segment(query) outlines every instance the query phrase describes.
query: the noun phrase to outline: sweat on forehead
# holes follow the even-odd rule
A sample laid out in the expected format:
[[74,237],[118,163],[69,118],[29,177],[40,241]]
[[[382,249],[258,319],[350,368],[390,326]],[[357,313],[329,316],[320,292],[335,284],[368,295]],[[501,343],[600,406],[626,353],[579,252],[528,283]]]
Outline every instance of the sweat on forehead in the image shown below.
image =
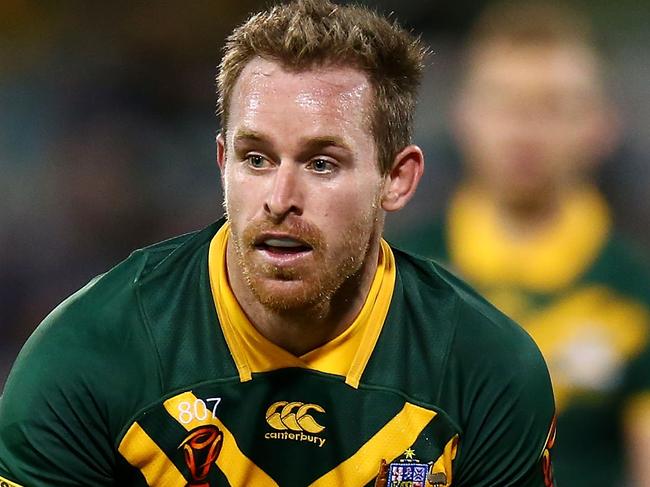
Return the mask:
[[[250,63],[243,71],[236,84],[230,104],[231,118],[226,136],[227,146],[242,140],[275,140],[276,148],[283,145],[285,150],[289,150],[291,145],[302,144],[302,150],[318,141],[350,149],[360,145],[352,140],[358,136],[373,142],[370,112],[372,89],[364,74],[355,69],[347,67],[329,67],[303,71],[287,70],[272,61],[259,58]],[[366,149],[376,154],[376,148],[374,144]]]
[[[343,111],[362,109],[365,117],[372,99],[372,88],[365,74],[353,68],[342,66],[317,67],[302,71],[289,70],[275,62],[257,57],[244,68],[235,85],[233,97],[228,108],[231,112],[240,108],[254,109],[266,99],[272,98],[276,101],[281,101],[286,104],[295,104],[307,111],[311,110],[315,113],[326,108],[330,108]],[[324,106],[323,102],[329,99],[336,102]]]

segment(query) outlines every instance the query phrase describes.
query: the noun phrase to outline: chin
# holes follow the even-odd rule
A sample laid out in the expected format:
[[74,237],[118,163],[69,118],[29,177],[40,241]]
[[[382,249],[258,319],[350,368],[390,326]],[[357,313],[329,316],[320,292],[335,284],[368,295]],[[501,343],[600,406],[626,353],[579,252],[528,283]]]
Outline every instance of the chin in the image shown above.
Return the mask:
[[547,200],[552,193],[546,186],[527,184],[524,182],[513,184],[516,189],[514,191],[512,187],[507,191],[505,187],[502,193],[505,197],[506,201],[512,206],[525,208],[530,207],[535,207]]
[[271,310],[278,312],[294,311],[312,308],[328,299],[327,292],[312,285],[304,281],[286,281],[266,283],[256,282],[250,284],[251,290],[261,304]]

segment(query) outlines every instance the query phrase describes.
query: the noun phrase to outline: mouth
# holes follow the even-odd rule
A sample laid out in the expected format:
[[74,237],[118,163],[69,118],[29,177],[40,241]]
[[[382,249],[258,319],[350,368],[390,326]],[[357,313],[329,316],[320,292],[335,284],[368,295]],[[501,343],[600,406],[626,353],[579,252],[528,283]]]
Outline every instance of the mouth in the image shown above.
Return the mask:
[[307,253],[312,251],[313,247],[299,238],[288,236],[265,235],[257,239],[254,245],[256,249],[274,255],[294,255]]

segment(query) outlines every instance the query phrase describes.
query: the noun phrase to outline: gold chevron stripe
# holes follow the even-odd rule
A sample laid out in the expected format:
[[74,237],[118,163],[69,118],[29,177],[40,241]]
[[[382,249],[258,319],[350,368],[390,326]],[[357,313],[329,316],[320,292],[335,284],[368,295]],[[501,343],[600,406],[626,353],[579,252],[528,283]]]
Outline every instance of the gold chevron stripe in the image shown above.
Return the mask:
[[23,487],[21,485],[11,481],[1,476],[0,477],[0,485],[2,486],[6,485],[6,487]]
[[452,462],[456,456],[459,437],[455,435],[446,445],[442,454],[435,462],[431,470],[435,473],[445,473],[447,480],[445,484],[445,487],[452,485]]
[[258,487],[278,487],[277,483],[267,474],[250,460],[239,448],[233,435],[221,421],[209,414],[207,419],[203,420],[193,419],[185,424],[180,421],[178,416],[180,404],[186,401],[193,405],[198,398],[191,392],[186,392],[164,401],[164,406],[170,416],[180,423],[186,430],[190,431],[197,427],[209,424],[218,427],[223,434],[223,445],[220,453],[216,460],[216,464],[226,477],[230,485],[236,486],[251,485]]
[[186,480],[180,472],[161,449],[148,435],[136,421],[129,429],[120,444],[118,450],[123,457],[134,467],[139,469],[145,478],[148,486],[163,487],[175,487],[188,484]]
[[401,411],[381,429],[354,454],[329,472],[312,483],[310,487],[334,487],[358,485],[365,485],[373,480],[378,474],[381,460],[392,461],[399,456],[416,441],[421,432],[436,415],[436,412],[408,403],[406,403]]

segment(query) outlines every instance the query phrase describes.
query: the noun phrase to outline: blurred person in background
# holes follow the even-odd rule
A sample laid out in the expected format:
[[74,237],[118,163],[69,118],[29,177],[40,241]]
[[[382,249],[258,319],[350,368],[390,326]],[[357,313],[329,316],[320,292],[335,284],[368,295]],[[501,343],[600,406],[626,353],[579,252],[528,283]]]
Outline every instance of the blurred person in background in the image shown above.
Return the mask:
[[450,201],[444,220],[433,227],[422,227],[401,242],[403,246],[447,263],[528,330],[541,348],[553,377],[558,413],[558,442],[553,461],[558,484],[573,487],[603,485],[650,486],[650,359],[648,326],[650,322],[650,279],[646,263],[613,229],[609,207],[592,181],[594,169],[616,146],[619,130],[617,115],[606,93],[603,61],[599,56],[587,21],[579,12],[564,6],[539,2],[495,3],[480,17],[468,41],[462,84],[454,109],[453,130],[465,162],[465,178]]

